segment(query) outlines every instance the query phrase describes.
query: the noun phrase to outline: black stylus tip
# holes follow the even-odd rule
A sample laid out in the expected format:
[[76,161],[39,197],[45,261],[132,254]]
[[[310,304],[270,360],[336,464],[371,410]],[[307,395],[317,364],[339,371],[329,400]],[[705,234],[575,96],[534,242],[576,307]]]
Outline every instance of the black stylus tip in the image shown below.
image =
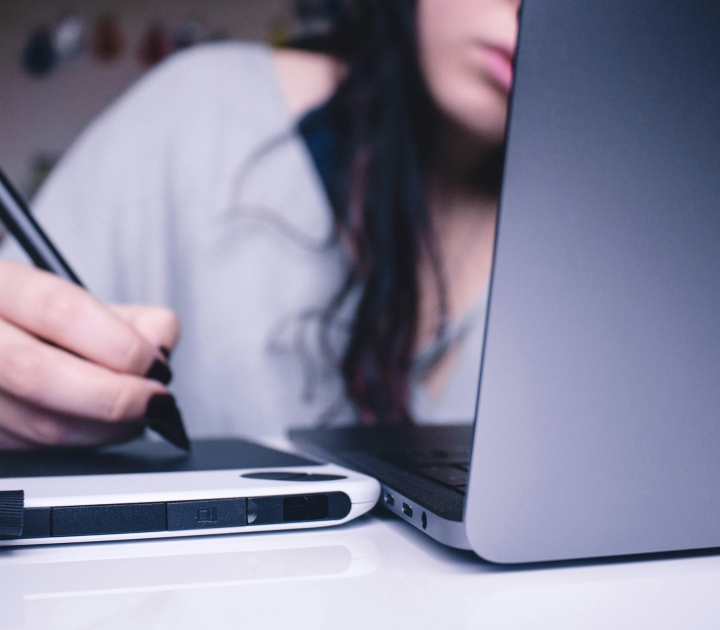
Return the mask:
[[147,408],[145,417],[148,422],[148,427],[160,435],[175,446],[186,451],[190,451],[190,443],[184,428],[180,412],[172,395],[168,394],[159,394],[150,398]]
[[172,373],[167,364],[157,359],[152,365],[146,375],[146,378],[157,381],[165,385],[169,384],[172,379]]

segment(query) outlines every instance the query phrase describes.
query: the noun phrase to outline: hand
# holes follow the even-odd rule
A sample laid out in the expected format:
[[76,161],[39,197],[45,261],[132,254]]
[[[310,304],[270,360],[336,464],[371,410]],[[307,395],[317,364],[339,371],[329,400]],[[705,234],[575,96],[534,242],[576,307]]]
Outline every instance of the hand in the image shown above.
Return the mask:
[[150,398],[169,393],[163,384],[146,376],[169,374],[161,349],[172,350],[179,336],[179,322],[172,312],[164,308],[140,306],[105,306],[86,291],[53,275],[22,264],[0,261],[0,450],[23,449],[52,446],[84,447],[128,440],[144,431],[144,417]]

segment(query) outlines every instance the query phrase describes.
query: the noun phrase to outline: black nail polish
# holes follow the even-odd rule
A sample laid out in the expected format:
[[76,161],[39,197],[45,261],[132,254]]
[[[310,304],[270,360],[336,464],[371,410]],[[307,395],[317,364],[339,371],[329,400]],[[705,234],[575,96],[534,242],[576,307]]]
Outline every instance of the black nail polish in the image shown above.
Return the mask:
[[172,373],[168,366],[160,360],[156,360],[152,365],[146,375],[146,378],[157,381],[165,385],[169,384],[172,379]]
[[169,360],[171,355],[171,350],[163,346],[160,346],[159,349],[161,353],[162,353],[166,360]]
[[146,411],[145,418],[148,422],[148,427],[160,435],[175,446],[186,451],[190,451],[190,443],[184,428],[180,412],[172,395],[168,394],[159,394],[151,397],[148,403]]

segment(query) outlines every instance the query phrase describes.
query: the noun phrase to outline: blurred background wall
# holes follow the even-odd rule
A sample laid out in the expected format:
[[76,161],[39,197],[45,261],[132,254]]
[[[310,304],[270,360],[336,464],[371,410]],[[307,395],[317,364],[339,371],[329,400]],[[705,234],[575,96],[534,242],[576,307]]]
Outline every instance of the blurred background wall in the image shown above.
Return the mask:
[[[30,197],[56,160],[85,126],[114,99],[149,68],[149,63],[173,49],[209,39],[244,39],[268,41],[281,39],[292,26],[297,13],[297,1],[289,0],[0,0],[0,166],[16,184],[26,197]],[[50,44],[61,50],[66,58],[49,48]],[[80,28],[81,40],[76,37]]]

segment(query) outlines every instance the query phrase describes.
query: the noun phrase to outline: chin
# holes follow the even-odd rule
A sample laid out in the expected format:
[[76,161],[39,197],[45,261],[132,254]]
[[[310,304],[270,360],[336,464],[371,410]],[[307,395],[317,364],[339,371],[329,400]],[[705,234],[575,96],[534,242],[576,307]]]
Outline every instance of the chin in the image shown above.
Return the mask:
[[479,109],[469,109],[462,112],[457,112],[453,117],[460,126],[468,131],[480,144],[490,146],[498,146],[504,142],[507,122],[507,116],[505,111],[501,112],[483,112]]
[[445,114],[461,127],[473,135],[481,144],[495,146],[504,143],[507,120],[508,96],[489,86],[483,84],[479,89],[468,91],[461,95],[456,93],[455,98],[445,98],[441,104]]

